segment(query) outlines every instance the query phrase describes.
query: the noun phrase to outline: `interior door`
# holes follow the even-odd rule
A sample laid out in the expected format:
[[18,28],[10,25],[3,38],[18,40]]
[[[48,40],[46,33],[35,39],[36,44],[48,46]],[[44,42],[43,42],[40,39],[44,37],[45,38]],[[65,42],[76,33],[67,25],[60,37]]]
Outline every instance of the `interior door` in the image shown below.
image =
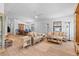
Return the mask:
[[76,18],[76,41],[79,45],[79,15],[77,13]]
[[78,45],[79,43],[79,3],[77,7],[75,14],[76,12],[76,41]]

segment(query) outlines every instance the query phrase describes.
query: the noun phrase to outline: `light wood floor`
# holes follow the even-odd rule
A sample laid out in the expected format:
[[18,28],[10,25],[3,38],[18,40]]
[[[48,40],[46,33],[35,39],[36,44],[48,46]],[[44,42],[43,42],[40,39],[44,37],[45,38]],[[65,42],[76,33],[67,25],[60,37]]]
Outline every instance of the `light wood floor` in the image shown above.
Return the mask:
[[10,47],[5,50],[6,51],[0,54],[2,56],[75,56],[76,55],[74,45],[75,44],[71,41],[63,42],[62,45],[60,45],[53,43],[47,42],[45,38],[44,41],[43,41],[39,43],[34,45],[35,46],[30,46],[27,48],[20,48],[19,46],[23,45],[20,43],[22,43],[22,39],[20,38],[23,36],[16,36],[10,35],[9,38],[15,41],[13,43],[13,46]]

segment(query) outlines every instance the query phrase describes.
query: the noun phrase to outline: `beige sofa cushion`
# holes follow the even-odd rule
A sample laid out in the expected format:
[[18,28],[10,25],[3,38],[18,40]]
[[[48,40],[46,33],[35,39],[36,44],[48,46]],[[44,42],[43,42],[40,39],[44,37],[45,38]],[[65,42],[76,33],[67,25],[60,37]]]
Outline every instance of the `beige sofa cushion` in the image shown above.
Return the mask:
[[48,32],[47,36],[50,38],[55,37],[61,37],[62,38],[66,36],[67,35],[63,32]]
[[28,36],[34,36],[34,32],[30,32],[29,31]]
[[29,36],[35,37],[38,36],[42,36],[42,33],[33,32],[29,32],[28,35]]
[[64,32],[60,32],[59,36],[63,36],[64,34]]
[[53,32],[48,32],[47,34],[48,36],[53,34],[51,33]]
[[38,33],[36,32],[34,32],[34,37],[37,36]]
[[58,36],[59,36],[60,32],[53,32],[53,35]]

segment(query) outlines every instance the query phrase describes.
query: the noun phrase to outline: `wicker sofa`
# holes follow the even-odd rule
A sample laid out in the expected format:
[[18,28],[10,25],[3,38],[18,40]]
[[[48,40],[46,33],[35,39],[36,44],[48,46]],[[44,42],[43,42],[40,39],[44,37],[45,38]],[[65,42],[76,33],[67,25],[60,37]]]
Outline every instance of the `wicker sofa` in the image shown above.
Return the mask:
[[44,39],[41,38],[43,38],[43,34],[41,33],[33,32],[29,32],[28,35],[29,36],[33,37],[32,38],[32,45],[34,45],[34,44],[39,42]]
[[47,40],[53,42],[58,43],[62,43],[63,39],[65,42],[66,34],[63,32],[48,32],[47,36]]
[[32,45],[32,41],[30,36],[24,36],[22,37],[23,41],[23,48],[28,46]]

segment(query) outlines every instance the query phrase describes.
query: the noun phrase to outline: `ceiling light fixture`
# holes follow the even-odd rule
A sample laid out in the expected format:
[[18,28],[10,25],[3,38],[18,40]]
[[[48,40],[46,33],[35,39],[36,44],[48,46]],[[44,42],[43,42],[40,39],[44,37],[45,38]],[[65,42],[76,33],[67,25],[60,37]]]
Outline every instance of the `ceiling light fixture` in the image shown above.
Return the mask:
[[38,16],[35,16],[35,18],[38,18]]

